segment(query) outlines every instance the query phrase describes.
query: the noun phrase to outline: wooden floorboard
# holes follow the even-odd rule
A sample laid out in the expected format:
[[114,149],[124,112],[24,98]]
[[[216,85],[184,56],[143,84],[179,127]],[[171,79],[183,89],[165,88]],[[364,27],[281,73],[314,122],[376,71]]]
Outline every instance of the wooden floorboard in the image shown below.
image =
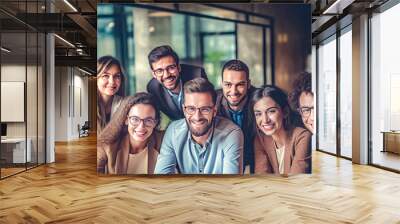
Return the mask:
[[0,223],[386,223],[400,223],[400,175],[369,166],[355,165],[347,160],[341,159],[319,152],[313,153],[313,175],[299,175],[287,178],[273,176],[187,177],[143,177],[121,176],[97,176],[96,171],[96,145],[95,137],[89,137],[73,142],[56,144],[56,163],[42,166],[0,181]]

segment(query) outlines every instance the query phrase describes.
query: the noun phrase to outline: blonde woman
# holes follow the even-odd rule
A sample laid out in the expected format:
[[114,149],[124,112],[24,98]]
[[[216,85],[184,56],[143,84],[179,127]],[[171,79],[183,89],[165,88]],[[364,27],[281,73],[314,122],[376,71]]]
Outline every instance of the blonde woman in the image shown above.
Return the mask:
[[127,96],[122,102],[119,108],[108,125],[103,130],[98,139],[97,156],[97,170],[99,173],[122,174],[153,174],[160,148],[163,133],[158,130],[160,121],[160,113],[151,94],[145,93],[138,93],[133,96]]
[[102,130],[111,119],[113,115],[119,106],[124,95],[124,86],[125,78],[123,73],[123,69],[119,61],[115,58],[111,56],[102,56],[97,61],[97,91],[98,95],[97,110],[97,130],[98,136]]

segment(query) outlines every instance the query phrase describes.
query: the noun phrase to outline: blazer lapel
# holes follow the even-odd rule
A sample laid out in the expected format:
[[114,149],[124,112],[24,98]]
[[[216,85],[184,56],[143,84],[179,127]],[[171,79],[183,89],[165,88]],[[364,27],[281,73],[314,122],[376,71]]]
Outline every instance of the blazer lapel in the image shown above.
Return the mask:
[[276,152],[274,143],[272,137],[263,135],[262,139],[263,139],[264,144],[270,163],[275,174],[279,174],[279,164],[278,164]]
[[285,142],[285,147],[284,164],[284,174],[289,174],[290,172],[291,165],[292,161],[292,151],[293,145],[291,141],[291,132]]
[[153,148],[148,148],[148,174],[154,174],[154,171],[158,155],[158,152]]
[[181,114],[181,111],[177,107],[173,101],[171,96],[169,94],[166,89],[162,87],[162,93],[164,101],[166,105],[166,106],[171,113],[172,114]]
[[222,109],[225,117],[226,117],[230,120],[232,120],[231,114],[229,112],[229,107],[227,102],[225,98],[222,95],[221,105],[222,103]]
[[129,143],[129,134],[126,134],[118,147],[119,147],[116,161],[115,170],[116,174],[126,174],[128,164],[129,156],[129,152],[130,148]]

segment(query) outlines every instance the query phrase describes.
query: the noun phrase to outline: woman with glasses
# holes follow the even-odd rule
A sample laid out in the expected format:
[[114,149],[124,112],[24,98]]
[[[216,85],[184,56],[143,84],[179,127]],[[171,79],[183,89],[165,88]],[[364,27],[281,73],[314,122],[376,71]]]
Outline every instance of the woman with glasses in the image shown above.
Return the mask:
[[97,132],[99,136],[99,134],[110,120],[120,104],[122,99],[125,95],[124,90],[124,83],[125,79],[122,67],[119,61],[115,58],[111,56],[102,56],[97,61],[97,92],[98,96],[97,107]]
[[274,86],[267,85],[255,91],[251,99],[251,106],[252,114],[256,123],[256,136],[254,140],[255,164],[255,173],[293,174],[300,173],[311,173],[311,133],[305,129],[299,127],[295,127],[292,122],[292,117],[293,113],[288,103],[287,96],[282,90]]
[[314,134],[315,130],[314,129],[314,95],[311,88],[311,74],[306,72],[300,74],[299,78],[294,82],[294,91],[290,94],[289,99],[291,103],[293,110],[297,110],[301,117],[305,128],[307,128],[310,132]]
[[160,120],[160,113],[155,103],[152,95],[147,93],[138,93],[133,96],[127,96],[122,102],[119,108],[108,125],[104,129],[98,139],[97,158],[97,170],[99,173],[122,174],[153,174],[159,151],[162,140],[162,132],[158,131]]

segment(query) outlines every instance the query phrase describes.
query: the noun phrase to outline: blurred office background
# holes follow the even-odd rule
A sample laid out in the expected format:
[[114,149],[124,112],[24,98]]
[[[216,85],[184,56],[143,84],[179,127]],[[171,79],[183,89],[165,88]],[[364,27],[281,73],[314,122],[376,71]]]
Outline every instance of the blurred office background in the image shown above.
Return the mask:
[[121,61],[129,77],[129,83],[127,87],[128,94],[133,94],[138,91],[144,91],[147,83],[151,77],[151,72],[148,64],[147,55],[155,46],[170,44],[178,54],[182,63],[195,64],[204,67],[209,78],[215,86],[220,87],[222,65],[228,60],[237,58],[244,61],[249,67],[252,84],[258,86],[265,84],[276,84],[288,91],[291,91],[291,83],[298,73],[305,70],[311,72],[311,38],[310,34],[311,26],[311,14],[309,5],[302,4],[288,5],[277,5],[257,4],[258,12],[243,11],[243,7],[249,7],[249,4],[153,4],[98,4],[98,40],[97,57],[108,55],[114,56]]

